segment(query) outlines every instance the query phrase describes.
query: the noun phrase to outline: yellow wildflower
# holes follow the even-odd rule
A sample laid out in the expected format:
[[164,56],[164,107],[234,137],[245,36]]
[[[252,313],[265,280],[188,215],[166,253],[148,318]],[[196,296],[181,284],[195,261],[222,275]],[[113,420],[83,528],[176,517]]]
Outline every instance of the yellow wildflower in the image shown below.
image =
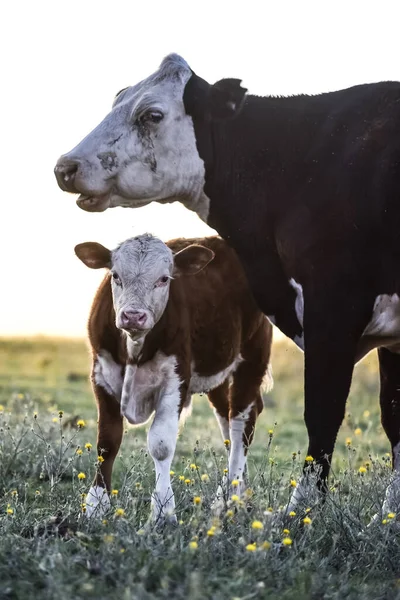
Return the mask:
[[306,517],[303,519],[303,523],[306,525],[311,525],[312,522],[311,518],[307,517]]
[[184,481],[185,479],[186,478],[182,475],[180,475],[179,478],[180,481]]
[[360,466],[358,471],[359,471],[360,474],[363,474],[367,472],[367,468],[363,466]]
[[231,498],[232,502],[239,502],[239,496],[237,495],[232,495]]
[[189,544],[190,551],[191,550],[197,550],[198,546],[198,545],[197,541],[191,541]]
[[234,515],[234,511],[230,509],[228,511],[227,509],[226,516],[228,518],[232,518]]
[[126,550],[123,548],[121,548],[120,551],[121,554],[125,553]]
[[216,528],[217,527],[213,526],[207,531],[207,536],[212,537],[216,534],[215,533]]
[[201,476],[201,480],[205,483],[209,482],[209,478],[208,474],[202,474]]
[[88,442],[88,443],[85,444],[85,450],[86,448],[89,452],[91,450],[92,446],[92,444]]
[[198,468],[196,464],[192,463],[190,465],[190,469],[194,471],[194,470],[198,470],[196,469]]
[[370,412],[369,410],[365,410],[363,413],[364,418],[368,418],[370,416]]
[[349,437],[347,437],[346,440],[346,446],[350,447],[352,443],[352,439]]
[[34,419],[37,419],[38,415],[37,411],[36,413],[35,411],[33,414]]
[[18,495],[18,491],[16,490],[12,490],[11,493],[12,496],[16,496]]
[[111,492],[111,493],[113,496],[117,496],[118,495],[118,491],[117,489],[113,489]]
[[187,478],[186,480],[185,478],[185,483],[186,485],[190,485],[191,481],[191,480]]
[[59,409],[58,415],[59,413],[59,418],[61,419],[63,417],[64,411],[60,410]]
[[238,487],[239,485],[239,481],[237,479],[233,479],[235,480],[232,480],[231,485],[234,487]]
[[36,489],[35,494],[37,496],[41,495],[41,493],[38,489],[37,491]]
[[288,546],[292,545],[293,542],[292,542],[291,538],[287,537],[285,537],[284,539],[283,537],[282,543],[283,545]]
[[223,470],[224,474],[228,474],[228,469],[226,468]]
[[104,458],[104,457],[100,455],[97,457],[97,461],[100,463],[103,463],[105,459]]
[[77,426],[80,428],[82,428],[86,426],[85,420],[81,419],[77,421]]
[[175,474],[176,473],[172,470],[170,470],[169,474],[171,475],[169,476],[174,476]]
[[269,436],[272,437],[273,437],[274,431],[273,429],[269,429],[268,432]]
[[82,449],[78,447],[76,450],[76,454],[79,455],[79,456],[83,454],[83,453]]
[[268,512],[272,513],[273,512],[273,508],[272,507],[268,507],[267,510]]
[[297,483],[295,479],[291,479],[290,482],[291,487],[296,487],[297,485]]
[[230,445],[230,441],[229,439],[225,439],[224,442],[225,447],[227,447],[227,449]]
[[85,473],[81,472],[77,474],[77,476],[79,480],[84,480],[86,477]]
[[295,511],[291,511],[289,514],[290,517],[294,517],[296,516],[296,512]]
[[114,514],[116,518],[117,517],[122,517],[126,514],[125,513],[124,509],[120,508],[117,508]]
[[382,525],[383,523],[384,525],[387,524],[388,520],[387,522],[387,519],[383,519],[382,521]]
[[252,523],[252,528],[258,530],[264,529],[263,528],[263,524],[262,522],[258,520],[254,520]]
[[54,423],[58,423],[59,419],[57,417],[53,417],[55,418],[52,418],[52,422]]
[[4,410],[4,406],[0,404],[0,412],[3,412]]
[[314,461],[314,459],[311,455],[307,455],[305,458],[305,461],[309,463],[310,463]]
[[256,548],[256,543],[251,543],[247,545],[246,548],[247,551],[252,552],[256,551],[257,547]]
[[14,510],[12,508],[8,507],[6,510],[6,512],[8,515],[12,515],[14,514]]
[[86,503],[82,503],[81,506],[82,512],[85,513],[86,511]]
[[290,531],[289,529],[285,528],[284,530],[283,528],[283,532],[285,535],[289,535]]
[[362,432],[361,427],[360,429],[359,427],[355,429],[354,432],[355,435],[358,436],[362,435]]
[[250,498],[253,496],[253,490],[251,488],[247,488],[244,493],[245,497],[249,499]]
[[109,543],[113,543],[115,538],[114,534],[105,534],[103,537],[104,542]]
[[105,519],[103,519],[102,522],[103,525],[107,525],[108,523],[109,522]]
[[141,489],[142,487],[140,482],[136,482],[135,485],[136,489]]
[[262,549],[267,550],[271,548],[271,543],[268,541],[264,541],[262,544]]
[[396,514],[392,512],[390,512],[389,514],[388,512],[387,518],[390,519],[394,519],[396,516]]
[[305,510],[305,512],[306,514],[310,512],[311,510],[310,506],[309,508],[308,506]]
[[197,506],[201,504],[201,497],[199,496],[195,496],[193,500],[194,504],[195,505]]

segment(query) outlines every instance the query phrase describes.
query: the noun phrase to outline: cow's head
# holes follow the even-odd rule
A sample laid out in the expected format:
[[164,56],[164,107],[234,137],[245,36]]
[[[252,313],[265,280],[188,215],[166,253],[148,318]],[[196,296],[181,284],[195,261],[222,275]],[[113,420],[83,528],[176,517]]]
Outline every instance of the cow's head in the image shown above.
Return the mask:
[[204,268],[214,257],[212,250],[200,245],[190,245],[173,255],[169,247],[160,240],[148,234],[144,234],[127,240],[112,251],[95,242],[86,242],[75,247],[75,253],[85,265],[94,269],[105,268],[110,269],[113,300],[117,327],[127,332],[133,340],[142,339],[160,319],[167,305],[171,279],[184,275],[195,274]]
[[208,201],[203,191],[205,168],[197,150],[193,119],[207,122],[234,117],[241,110],[246,90],[240,86],[240,80],[224,79],[212,85],[195,75],[185,61],[174,53],[165,58],[156,72],[145,80],[118,93],[114,101],[112,109],[105,119],[72,150],[60,158],[55,168],[55,172],[59,186],[65,191],[81,194],[76,202],[83,210],[98,212],[114,206],[139,207],[154,201],[163,202],[181,201],[207,221]]

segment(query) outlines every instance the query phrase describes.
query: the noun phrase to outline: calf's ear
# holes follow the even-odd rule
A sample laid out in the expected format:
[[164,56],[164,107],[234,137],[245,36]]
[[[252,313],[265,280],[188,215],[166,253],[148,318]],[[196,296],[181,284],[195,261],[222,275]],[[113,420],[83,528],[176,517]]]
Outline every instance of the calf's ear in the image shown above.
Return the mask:
[[87,242],[76,245],[74,251],[78,258],[87,266],[92,269],[107,268],[111,268],[111,251],[100,244],[95,242]]
[[186,112],[194,118],[203,119],[220,120],[235,117],[240,111],[244,102],[247,89],[240,86],[242,80],[236,79],[223,79],[212,85],[192,72],[192,75],[185,87],[183,98]]
[[199,272],[203,269],[214,259],[215,255],[213,251],[201,245],[193,244],[174,254],[174,264],[173,277],[179,277],[183,275],[193,275]]

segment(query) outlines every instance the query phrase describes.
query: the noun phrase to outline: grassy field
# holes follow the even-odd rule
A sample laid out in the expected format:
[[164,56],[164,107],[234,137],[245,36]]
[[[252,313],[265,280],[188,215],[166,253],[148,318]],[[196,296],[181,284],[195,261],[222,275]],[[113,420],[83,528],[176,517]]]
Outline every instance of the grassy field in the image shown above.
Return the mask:
[[[303,509],[285,523],[275,516],[290,494],[292,480],[298,479],[306,449],[306,433],[303,421],[302,356],[290,342],[276,342],[273,355],[275,389],[267,396],[249,458],[251,489],[245,502],[227,507],[227,513],[215,522],[209,508],[213,495],[228,460],[207,397],[195,397],[193,413],[180,434],[174,465],[173,483],[177,502],[179,527],[159,534],[146,527],[154,475],[152,462],[146,452],[146,428],[127,428],[115,469],[113,507],[105,521],[86,522],[82,515],[83,496],[96,469],[96,409],[88,381],[89,353],[84,341],[38,338],[26,340],[0,338],[0,598],[27,598],[34,588],[41,598],[130,598],[222,599],[279,598],[286,599],[400,598],[400,548],[396,519],[380,519],[375,527],[364,529],[380,503],[390,475],[389,446],[379,421],[377,362],[372,353],[356,369],[346,417],[341,430],[334,459],[330,493],[323,509],[310,498],[310,513]],[[84,419],[85,427],[69,426],[71,417]],[[286,546],[280,543],[285,537],[292,542]],[[85,473],[85,479],[78,480],[77,473]]]

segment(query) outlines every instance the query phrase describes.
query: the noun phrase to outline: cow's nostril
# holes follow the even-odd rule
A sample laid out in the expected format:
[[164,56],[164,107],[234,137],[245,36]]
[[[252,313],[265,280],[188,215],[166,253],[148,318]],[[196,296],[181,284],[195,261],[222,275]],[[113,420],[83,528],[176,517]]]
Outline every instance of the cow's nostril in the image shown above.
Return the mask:
[[57,163],[54,171],[59,187],[65,191],[70,191],[75,192],[74,186],[74,182],[75,176],[78,170],[79,165],[78,161],[76,161],[69,159],[64,159],[62,156]]

